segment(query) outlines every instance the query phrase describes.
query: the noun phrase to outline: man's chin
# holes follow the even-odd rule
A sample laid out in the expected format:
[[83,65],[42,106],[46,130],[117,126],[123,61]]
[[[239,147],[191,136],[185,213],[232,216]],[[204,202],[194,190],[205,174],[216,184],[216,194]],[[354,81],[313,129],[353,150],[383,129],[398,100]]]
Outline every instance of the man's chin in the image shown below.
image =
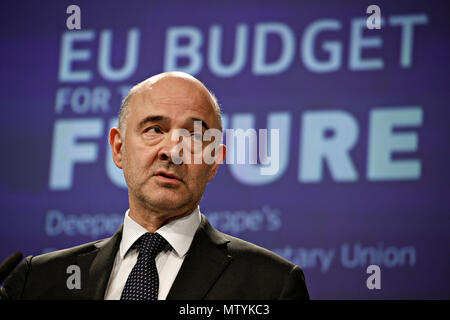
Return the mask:
[[145,197],[148,206],[155,209],[159,209],[163,211],[176,211],[185,207],[189,203],[188,199],[172,192],[166,192],[152,192],[151,196]]

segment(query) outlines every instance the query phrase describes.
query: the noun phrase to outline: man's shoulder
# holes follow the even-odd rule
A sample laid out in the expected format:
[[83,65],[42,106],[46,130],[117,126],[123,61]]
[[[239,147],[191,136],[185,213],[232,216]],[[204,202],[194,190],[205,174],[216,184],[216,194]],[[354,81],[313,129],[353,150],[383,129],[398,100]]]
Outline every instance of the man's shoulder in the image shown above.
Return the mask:
[[[0,299],[34,299],[47,298],[51,299],[64,297],[58,295],[63,294],[61,290],[66,289],[67,272],[67,268],[72,265],[79,265],[80,260],[79,256],[88,255],[97,251],[109,238],[94,241],[65,249],[55,251],[35,256],[31,255],[26,257],[11,273],[0,290]],[[93,253],[88,260],[95,257]]]
[[30,262],[32,261],[33,265],[44,265],[48,263],[56,262],[61,261],[73,259],[79,255],[86,254],[90,253],[96,250],[106,241],[111,238],[104,238],[106,239],[101,239],[71,247],[50,252],[30,257]]
[[31,255],[26,257],[16,268],[12,274],[20,275],[20,278],[27,279],[28,283],[34,286],[41,285],[42,281],[51,283],[50,279],[57,279],[60,283],[66,275],[67,268],[72,265],[79,265],[79,256],[88,255],[92,253],[92,258],[95,258],[95,253],[101,245],[110,238],[107,238],[86,243],[75,246],[38,255]]
[[215,238],[221,238],[224,240],[222,250],[228,257],[227,267],[221,279],[216,288],[209,293],[208,298],[217,299],[232,297],[234,298],[239,297],[243,299],[308,299],[309,297],[306,287],[303,271],[300,267],[291,262],[272,251],[250,242],[221,232],[215,229]]
[[227,254],[231,256],[235,262],[240,262],[246,265],[255,265],[262,266],[266,268],[277,268],[288,272],[296,266],[291,262],[270,250],[251,242],[222,232],[211,225],[206,217],[204,215],[200,229],[203,229],[216,244],[226,244]]
[[295,265],[291,262],[272,251],[263,247],[245,240],[223,233],[222,233],[225,238],[229,240],[229,243],[227,245],[229,254],[236,260],[241,260],[248,263],[252,265],[263,266],[266,268],[273,268],[289,272]]
[[[29,261],[33,266],[53,264],[59,264],[60,262],[67,263],[67,261],[75,261],[78,257],[89,256],[92,258],[96,256],[96,252],[103,248],[109,248],[105,251],[109,254],[116,251],[122,235],[123,225],[121,225],[114,234],[110,237],[93,241],[64,249],[58,250],[40,255],[27,257]],[[82,260],[86,261],[85,259]]]

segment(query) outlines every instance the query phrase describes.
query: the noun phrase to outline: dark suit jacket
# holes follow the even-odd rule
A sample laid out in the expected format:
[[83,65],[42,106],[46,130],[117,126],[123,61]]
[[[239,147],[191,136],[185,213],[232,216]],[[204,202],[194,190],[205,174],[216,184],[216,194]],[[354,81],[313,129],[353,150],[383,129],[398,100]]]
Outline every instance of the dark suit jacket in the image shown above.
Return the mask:
[[[183,263],[167,297],[168,300],[199,299],[227,300],[244,299],[264,300],[285,299],[309,299],[304,277],[301,268],[273,253],[255,245],[219,232],[210,225],[204,215]],[[75,247],[33,257],[27,257],[16,267],[0,289],[1,299],[103,299],[115,258],[122,236],[122,225],[111,238],[100,240]],[[81,289],[68,289],[66,282],[70,275],[66,271],[69,265],[76,265],[80,267],[81,275]]]

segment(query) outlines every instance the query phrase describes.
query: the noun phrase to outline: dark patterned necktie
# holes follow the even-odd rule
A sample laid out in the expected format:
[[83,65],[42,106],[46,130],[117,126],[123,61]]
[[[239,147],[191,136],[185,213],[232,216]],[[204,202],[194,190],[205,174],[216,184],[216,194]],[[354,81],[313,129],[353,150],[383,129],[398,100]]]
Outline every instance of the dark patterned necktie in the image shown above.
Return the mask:
[[161,252],[168,243],[162,236],[157,233],[146,233],[140,237],[137,244],[139,252],[137,261],[130,274],[127,280],[121,295],[121,300],[157,300],[158,298],[159,279],[155,261],[155,257]]

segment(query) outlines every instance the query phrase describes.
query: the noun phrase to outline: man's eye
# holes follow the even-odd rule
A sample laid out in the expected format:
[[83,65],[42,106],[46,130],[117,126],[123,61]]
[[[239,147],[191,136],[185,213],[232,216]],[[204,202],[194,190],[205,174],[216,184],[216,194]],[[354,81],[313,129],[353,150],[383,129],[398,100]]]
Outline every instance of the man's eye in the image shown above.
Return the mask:
[[150,127],[145,130],[146,133],[155,134],[162,133],[162,130],[158,127]]

